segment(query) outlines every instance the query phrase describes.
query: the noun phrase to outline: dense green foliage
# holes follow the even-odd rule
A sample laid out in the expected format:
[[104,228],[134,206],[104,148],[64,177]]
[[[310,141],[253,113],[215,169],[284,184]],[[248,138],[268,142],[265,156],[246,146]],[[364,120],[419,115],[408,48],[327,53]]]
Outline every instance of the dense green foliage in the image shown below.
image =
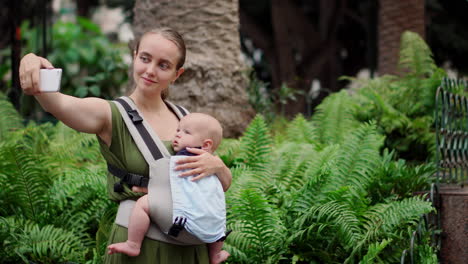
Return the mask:
[[[51,30],[51,40],[47,58],[56,68],[63,68],[61,84],[61,92],[79,97],[94,96],[111,99],[122,93],[123,85],[128,81],[128,65],[123,62],[124,55],[129,54],[127,45],[113,43],[102,33],[98,26],[87,19],[78,17],[76,23],[70,22],[59,21],[54,24]],[[31,53],[42,54],[41,44],[36,37],[39,36],[40,27],[31,26],[28,22],[24,22],[21,27],[22,36],[25,42],[22,50],[24,54]],[[40,109],[32,97],[23,97],[23,103],[22,114],[26,116]],[[0,78],[3,79],[3,75],[8,73],[6,70],[2,71],[1,69],[10,69],[9,64],[5,64],[0,69]],[[9,50],[0,51],[0,57],[9,54]],[[11,83],[6,85],[11,88]]]
[[[384,140],[374,123],[360,124],[356,122],[333,122],[335,127],[327,123],[328,119],[307,120],[300,115],[288,124],[283,134],[276,134],[274,140],[263,116],[256,116],[241,139],[237,140],[226,140],[219,151],[222,158],[234,154],[238,159],[225,161],[233,165],[233,184],[227,194],[229,227],[235,230],[227,241],[227,248],[233,255],[231,263],[290,263],[293,259],[303,263],[397,263],[403,250],[407,248],[410,235],[406,230],[414,228],[422,214],[433,211],[431,205],[420,197],[413,197],[413,191],[427,188],[434,168],[431,164],[410,167],[402,160],[394,160],[392,153],[378,154]],[[349,118],[349,110],[342,106],[344,92],[327,99],[321,107],[322,116],[328,116],[331,112],[344,119]],[[432,258],[434,253],[430,250],[424,258]]]
[[399,66],[401,70],[401,76],[395,76],[387,75],[369,80],[360,81],[360,88],[352,93],[348,100],[355,108],[353,115],[360,121],[365,122],[372,120],[376,122],[378,129],[386,136],[385,147],[394,150],[398,156],[410,161],[423,162],[432,158],[435,150],[434,117],[436,89],[441,83],[445,73],[442,69],[437,68],[432,58],[432,54],[428,46],[416,33],[406,32],[402,35]]
[[105,166],[99,152],[95,136],[78,133],[60,123],[53,125],[49,123],[41,125],[31,123],[24,127],[19,121],[20,117],[3,97],[0,101],[1,123],[2,131],[0,138],[0,238],[2,245],[0,252],[1,263],[18,263],[31,261],[37,263],[62,263],[68,261],[83,263],[94,260],[98,263],[104,252],[103,243],[107,240],[106,219],[113,219],[116,207],[107,197]]
[[[420,197],[412,197],[412,191],[426,188],[433,168],[430,164],[411,168],[402,160],[395,161],[391,153],[378,154],[384,139],[378,132],[374,123],[360,124],[353,122],[333,122],[335,129],[326,123],[326,119],[307,120],[300,115],[288,123],[283,133],[276,133],[274,137],[262,116],[257,116],[239,140],[225,139],[218,153],[232,168],[233,184],[227,194],[228,214],[228,227],[234,230],[225,245],[232,256],[229,263],[359,263],[394,263],[408,246],[409,232],[416,224],[421,214],[432,211],[431,205]],[[0,147],[0,236],[3,242],[0,257],[7,262],[62,263],[68,261],[83,263],[101,263],[109,228],[115,213],[115,206],[107,198],[105,183],[105,165],[98,152],[96,137],[77,133],[61,124],[26,125],[12,121],[9,128],[3,132]],[[342,93],[327,99],[321,107],[322,117],[334,113],[344,119],[349,117],[348,109],[342,106]],[[9,116],[1,122],[19,119],[6,100],[0,100],[1,111]],[[425,259],[435,256],[429,246],[420,255]]]
[[[396,138],[407,145],[423,142],[429,149],[431,100],[432,88],[441,73],[427,60],[417,57],[428,55],[427,51],[419,49],[412,61],[401,60],[407,74],[400,79],[387,76],[368,81],[354,94],[343,91],[326,98],[310,120],[300,115],[291,121],[282,121],[282,127],[269,126],[262,115],[256,116],[240,139],[225,139],[217,153],[233,171],[233,184],[226,194],[228,219],[228,228],[233,229],[224,246],[232,254],[228,263],[397,263],[409,245],[410,238],[422,215],[433,211],[431,204],[422,197],[413,195],[414,191],[427,189],[435,168],[432,163],[414,166],[399,158],[403,152],[392,144]],[[116,205],[107,199],[105,164],[99,153],[95,136],[80,134],[66,127],[62,123],[37,125],[33,123],[23,125],[19,116],[3,95],[0,99],[0,226],[0,259],[8,263],[28,262],[43,263],[101,263],[110,226],[114,218]],[[437,263],[437,258],[425,233],[415,251],[416,263]]]

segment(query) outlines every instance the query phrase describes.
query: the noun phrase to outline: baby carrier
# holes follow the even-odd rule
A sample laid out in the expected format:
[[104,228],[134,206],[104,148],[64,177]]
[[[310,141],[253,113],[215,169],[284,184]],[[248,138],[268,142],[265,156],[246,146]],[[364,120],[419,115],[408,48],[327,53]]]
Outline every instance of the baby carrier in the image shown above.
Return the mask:
[[[195,182],[190,181],[191,176],[187,178],[178,177],[174,170],[175,160],[184,156],[171,156],[164,144],[154,132],[150,126],[142,117],[132,100],[127,97],[122,97],[115,100],[118,109],[133,139],[149,166],[149,179],[140,175],[131,174],[108,163],[108,171],[122,180],[113,189],[118,192],[123,190],[121,184],[125,183],[131,186],[148,187],[148,196],[151,224],[146,236],[153,239],[179,245],[193,245],[225,240],[225,203],[224,194],[221,184],[216,176],[209,176]],[[131,200],[125,200],[120,203],[116,218],[116,223],[121,226],[128,227],[129,218],[136,201]],[[166,101],[165,103],[180,119],[189,112],[185,109]]]

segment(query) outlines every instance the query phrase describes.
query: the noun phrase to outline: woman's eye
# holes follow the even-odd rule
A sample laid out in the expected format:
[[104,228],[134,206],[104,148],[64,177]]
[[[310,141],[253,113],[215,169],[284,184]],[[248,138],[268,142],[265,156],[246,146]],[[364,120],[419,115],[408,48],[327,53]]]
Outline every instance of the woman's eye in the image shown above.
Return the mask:
[[165,70],[169,68],[169,65],[166,63],[161,63],[160,65],[161,69]]
[[141,61],[147,63],[145,62],[149,62],[149,58],[145,56],[140,56]]

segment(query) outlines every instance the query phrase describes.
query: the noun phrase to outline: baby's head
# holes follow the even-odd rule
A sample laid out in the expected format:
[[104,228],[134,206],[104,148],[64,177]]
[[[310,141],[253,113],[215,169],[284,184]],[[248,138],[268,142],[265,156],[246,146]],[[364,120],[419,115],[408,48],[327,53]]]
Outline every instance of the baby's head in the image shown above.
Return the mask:
[[222,128],[219,122],[214,118],[209,115],[200,113],[190,113],[181,119],[175,136],[172,142],[173,147],[176,152],[188,147],[199,147],[208,152],[212,153],[216,150],[220,143],[222,138]]

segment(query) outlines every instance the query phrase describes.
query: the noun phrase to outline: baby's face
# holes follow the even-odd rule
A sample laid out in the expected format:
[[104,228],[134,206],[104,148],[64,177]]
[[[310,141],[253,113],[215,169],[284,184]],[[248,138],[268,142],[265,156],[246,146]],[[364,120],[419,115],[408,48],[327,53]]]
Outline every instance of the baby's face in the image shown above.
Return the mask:
[[173,148],[176,152],[181,150],[187,147],[201,147],[204,140],[200,131],[200,126],[198,126],[196,120],[188,118],[182,118],[177,129],[176,135],[172,141]]

